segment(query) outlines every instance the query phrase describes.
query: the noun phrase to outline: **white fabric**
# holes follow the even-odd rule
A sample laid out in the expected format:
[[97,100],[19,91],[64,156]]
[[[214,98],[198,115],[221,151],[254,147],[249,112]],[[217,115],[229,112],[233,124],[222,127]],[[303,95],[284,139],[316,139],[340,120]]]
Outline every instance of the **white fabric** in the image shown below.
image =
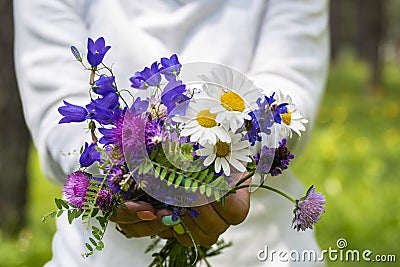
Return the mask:
[[[182,62],[208,61],[226,64],[244,73],[254,81],[256,85],[268,91],[279,89],[289,93],[305,117],[313,121],[326,77],[328,61],[327,4],[325,0],[145,0],[95,0],[14,0],[17,75],[27,123],[39,152],[43,171],[49,178],[62,184],[65,174],[75,170],[78,165],[78,151],[82,143],[91,139],[84,124],[57,125],[60,117],[57,111],[62,99],[78,104],[88,102],[88,73],[82,69],[69,52],[69,47],[74,44],[84,53],[88,36],[94,39],[104,35],[107,44],[113,46],[104,59],[106,63],[113,66],[119,88],[130,88],[129,77],[159,58],[177,53]],[[296,264],[288,262],[268,264],[257,260],[257,251],[268,245],[270,249],[318,249],[312,231],[298,233],[290,229],[292,206],[285,200],[270,193],[259,191],[253,195],[250,215],[243,224],[229,229],[224,238],[235,242],[234,247],[212,261],[217,266],[291,266]],[[58,229],[53,242],[53,259],[46,267],[58,266],[145,266],[149,259],[143,255],[143,250],[149,242],[148,238],[126,240],[111,226],[105,238],[106,250],[82,261],[80,254],[83,250],[84,229],[78,223],[70,227],[64,217],[58,221]],[[289,174],[272,181],[296,196],[304,195],[304,188]],[[303,266],[313,266],[309,261]]]

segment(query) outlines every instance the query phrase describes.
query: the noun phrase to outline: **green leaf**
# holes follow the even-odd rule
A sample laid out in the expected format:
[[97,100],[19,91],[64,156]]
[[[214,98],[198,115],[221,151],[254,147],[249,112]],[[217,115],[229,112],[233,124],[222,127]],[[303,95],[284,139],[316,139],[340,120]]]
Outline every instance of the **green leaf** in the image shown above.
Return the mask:
[[62,208],[62,204],[60,203],[60,199],[56,198],[54,200],[57,207],[57,208],[61,210]]
[[203,180],[207,175],[207,171],[203,171],[204,172],[201,172],[200,176],[196,179],[199,181],[203,181]]
[[68,211],[68,220],[69,224],[72,224],[72,222],[75,218],[73,211],[69,210]]
[[99,210],[100,209],[96,208],[94,209],[93,210],[91,216],[94,217],[98,214]]
[[190,189],[192,184],[192,181],[190,179],[186,179],[184,184],[185,188],[186,189]]
[[220,199],[220,195],[219,190],[214,190],[213,194],[214,192],[214,196],[216,200]]
[[168,177],[168,182],[175,184],[174,179],[175,181],[176,174],[173,170],[170,175]]
[[96,247],[95,247],[97,251],[99,251],[103,250],[104,246],[104,243],[101,241],[99,241],[99,242]]
[[60,217],[63,213],[64,211],[63,210],[59,210],[57,213],[57,217]]
[[196,191],[198,187],[198,182],[196,181],[195,180],[192,184],[191,189],[193,193],[196,192]]
[[92,231],[96,232],[97,233],[101,233],[102,232],[98,227],[94,226],[92,226]]
[[167,169],[165,168],[163,168],[161,173],[160,178],[161,180],[165,179],[165,177],[167,173]]
[[85,243],[85,244],[87,248],[90,252],[93,252],[93,249],[91,245],[87,243]]
[[214,173],[212,172],[211,171],[203,182],[206,184],[210,183],[214,177]]
[[205,185],[204,184],[200,186],[200,194],[202,194],[202,196],[205,192]]
[[91,237],[89,238],[90,242],[94,245],[92,246],[97,246],[97,242],[92,238]]
[[143,163],[139,165],[138,174],[139,175],[143,174],[144,164]]
[[211,196],[212,192],[212,187],[208,186],[206,186],[206,196],[209,197]]
[[160,175],[161,169],[161,167],[162,166],[158,165],[155,170],[155,176],[159,177],[158,176]]
[[178,188],[180,186],[183,179],[183,175],[179,175],[175,182],[175,188]]
[[153,165],[151,162],[147,162],[147,164],[144,169],[143,172],[145,174],[146,174],[152,169]]

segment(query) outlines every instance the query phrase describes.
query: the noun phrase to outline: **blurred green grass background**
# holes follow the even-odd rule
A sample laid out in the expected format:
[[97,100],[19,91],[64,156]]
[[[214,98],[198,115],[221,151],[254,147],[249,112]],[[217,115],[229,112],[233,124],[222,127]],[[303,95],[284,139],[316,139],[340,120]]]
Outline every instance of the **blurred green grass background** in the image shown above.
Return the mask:
[[[400,67],[386,64],[383,70],[383,86],[375,93],[366,92],[368,71],[365,65],[349,56],[345,56],[331,67],[327,88],[311,138],[304,152],[294,165],[295,174],[307,185],[312,184],[327,196],[327,211],[316,228],[317,237],[322,249],[337,249],[336,242],[339,238],[345,238],[348,243],[347,249],[371,250],[374,254],[396,254],[396,260],[400,263],[400,202],[397,198],[400,184]],[[41,266],[51,258],[51,237],[55,230],[54,222],[41,223],[41,216],[54,209],[53,198],[60,196],[61,189],[51,184],[41,175],[36,152],[32,149],[29,162],[29,217],[28,224],[17,239],[9,239],[0,233],[0,267],[32,267]],[[398,266],[398,263],[377,263],[328,261],[328,266]]]

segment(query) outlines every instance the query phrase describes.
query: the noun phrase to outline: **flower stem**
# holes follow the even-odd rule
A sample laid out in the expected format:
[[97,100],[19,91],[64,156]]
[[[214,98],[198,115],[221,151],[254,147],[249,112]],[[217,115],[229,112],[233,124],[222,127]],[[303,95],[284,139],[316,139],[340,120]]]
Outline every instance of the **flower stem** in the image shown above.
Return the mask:
[[254,171],[252,171],[250,172],[242,178],[236,183],[236,186],[239,186],[240,185],[250,178],[254,175]]
[[244,185],[236,186],[232,189],[234,190],[238,190],[244,188],[248,188],[253,187],[266,189],[274,192],[284,197],[293,203],[296,204],[296,200],[287,194],[283,192],[278,189],[274,188],[270,186],[261,184],[262,185],[253,185],[249,184],[251,185]]

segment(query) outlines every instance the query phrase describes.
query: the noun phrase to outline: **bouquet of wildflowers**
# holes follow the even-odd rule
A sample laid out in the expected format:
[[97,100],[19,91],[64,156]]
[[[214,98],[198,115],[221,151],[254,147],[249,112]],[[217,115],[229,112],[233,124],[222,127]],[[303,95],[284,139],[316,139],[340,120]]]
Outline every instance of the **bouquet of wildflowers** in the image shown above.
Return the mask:
[[[68,175],[64,189],[64,199],[56,199],[57,211],[48,214],[45,218],[58,216],[66,212],[70,223],[81,216],[91,233],[84,256],[88,256],[104,247],[102,240],[110,218],[115,215],[118,208],[128,201],[145,201],[157,208],[171,209],[172,216],[163,218],[163,223],[172,227],[176,233],[190,235],[190,231],[181,220],[182,216],[208,216],[199,213],[195,207],[216,201],[223,203],[226,196],[246,187],[252,190],[259,188],[271,190],[285,197],[294,203],[294,217],[292,225],[295,230],[305,230],[313,227],[324,211],[325,198],[311,186],[304,197],[296,200],[284,193],[266,184],[266,176],[278,176],[286,169],[294,156],[287,147],[287,140],[304,131],[307,121],[296,108],[290,97],[278,91],[266,95],[242,74],[226,66],[208,63],[194,63],[182,65],[175,54],[168,58],[164,58],[137,72],[130,79],[132,88],[120,90],[117,86],[116,79],[111,68],[101,62],[109,48],[102,37],[94,41],[89,37],[86,64],[77,48],[71,47],[73,55],[90,73],[89,103],[85,106],[78,106],[65,101],[58,111],[62,116],[60,123],[79,123],[86,122],[90,131],[89,141],[82,144],[78,170]],[[148,250],[153,250],[163,243],[160,251],[153,254],[154,260],[149,266],[191,266],[210,257],[219,253],[228,245],[221,240],[213,247],[198,246],[192,238],[193,247],[184,247],[173,238],[163,242],[157,237]],[[238,178],[232,176],[232,172],[244,174]]]

